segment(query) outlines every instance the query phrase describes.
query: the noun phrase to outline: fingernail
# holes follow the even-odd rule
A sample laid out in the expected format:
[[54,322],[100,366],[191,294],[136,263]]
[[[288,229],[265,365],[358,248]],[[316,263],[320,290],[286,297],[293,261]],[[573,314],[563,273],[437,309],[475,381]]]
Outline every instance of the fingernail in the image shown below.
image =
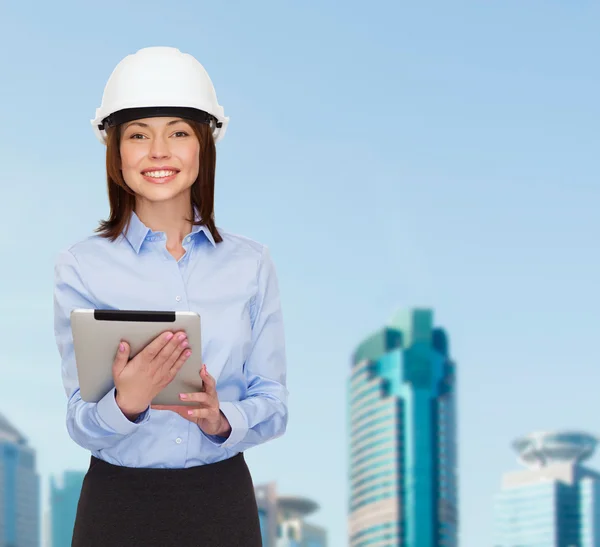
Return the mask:
[[180,334],[178,338],[180,339],[178,340],[184,340],[186,338],[186,334],[185,333],[181,333],[183,334]]
[[192,410],[188,410],[187,414],[190,415],[194,414],[193,413],[193,411]]
[[187,398],[187,394],[185,394],[181,393],[180,396],[181,399],[185,399]]
[[167,333],[165,337],[167,341],[172,339],[174,335],[172,335],[174,334],[170,332],[168,333]]
[[187,341],[183,341],[185,342],[182,342],[181,347],[184,348],[188,346],[188,342]]
[[120,352],[124,352],[125,350],[125,345],[122,343],[120,343],[119,348]]
[[187,351],[186,351],[184,355],[186,356],[184,357],[189,357],[191,355],[191,351],[189,350]]

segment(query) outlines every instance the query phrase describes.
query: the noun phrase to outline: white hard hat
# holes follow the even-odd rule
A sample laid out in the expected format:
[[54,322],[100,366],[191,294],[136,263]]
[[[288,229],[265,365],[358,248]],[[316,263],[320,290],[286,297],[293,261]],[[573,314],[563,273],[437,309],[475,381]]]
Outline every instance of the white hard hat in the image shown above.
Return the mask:
[[224,114],[223,107],[218,104],[216,93],[210,77],[204,68],[192,55],[183,53],[176,48],[168,47],[146,47],[122,59],[112,73],[104,89],[101,106],[97,109],[95,118],[91,121],[95,133],[102,144],[106,142],[106,128],[136,119],[159,116],[172,116],[195,120],[210,125],[215,143],[224,137],[229,120]]

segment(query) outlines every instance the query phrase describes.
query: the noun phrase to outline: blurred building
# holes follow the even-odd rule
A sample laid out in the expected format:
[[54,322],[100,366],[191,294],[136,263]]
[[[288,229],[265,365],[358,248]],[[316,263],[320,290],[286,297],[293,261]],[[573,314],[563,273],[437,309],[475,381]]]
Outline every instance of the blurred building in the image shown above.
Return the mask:
[[571,431],[548,433],[544,432],[531,434],[515,441],[514,446],[519,455],[519,461],[529,468],[504,474],[501,493],[496,497],[494,514],[495,534],[494,547],[512,547],[518,545],[534,545],[553,547],[600,547],[600,474],[583,466],[583,462],[591,457],[597,444],[597,439],[589,434]]
[[435,327],[432,310],[417,309],[398,313],[388,325],[362,342],[355,351],[348,388],[349,404],[349,474],[350,488],[348,533],[350,547],[362,547],[386,545],[413,547],[456,547],[458,540],[458,510],[455,388],[455,366],[449,356],[448,337],[442,329]]
[[263,543],[263,547],[327,547],[327,533],[322,527],[306,522],[305,518],[318,510],[318,504],[306,498],[287,496],[277,496],[275,483],[269,483],[264,485],[256,486],[255,491],[258,505]]
[[5,547],[40,547],[40,482],[36,467],[35,451],[28,446],[26,438],[0,414],[0,546]]
[[51,530],[51,525],[50,521],[51,515],[50,508],[46,507],[43,512],[43,516],[41,526],[42,530],[41,547],[52,547]]
[[59,483],[52,476],[50,487],[50,530],[51,544],[47,547],[70,547],[71,543],[75,518],[85,472],[77,471],[65,471]]

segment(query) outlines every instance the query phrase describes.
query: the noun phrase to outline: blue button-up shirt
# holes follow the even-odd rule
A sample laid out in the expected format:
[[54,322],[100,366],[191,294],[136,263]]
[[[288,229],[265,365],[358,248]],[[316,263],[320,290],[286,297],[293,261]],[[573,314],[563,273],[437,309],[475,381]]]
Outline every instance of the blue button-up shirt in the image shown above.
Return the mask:
[[[184,468],[223,460],[251,447],[282,435],[287,425],[286,360],[282,316],[277,278],[267,247],[244,237],[219,230],[224,240],[217,244],[207,228],[196,225],[183,241],[186,254],[176,261],[166,248],[166,234],[149,230],[133,212],[129,229],[114,242],[96,235],[77,243],[58,255],[55,266],[54,319],[56,341],[62,361],[62,378],[68,400],[66,421],[69,434],[74,441],[97,457],[114,464],[132,467]],[[84,402],[80,396],[69,313],[75,308],[185,310],[198,312],[202,319],[202,355],[208,371],[216,380],[221,410],[231,424],[231,434],[226,438],[206,435],[199,427],[174,412],[149,408],[134,422],[127,419],[116,404],[114,387],[97,403]]]

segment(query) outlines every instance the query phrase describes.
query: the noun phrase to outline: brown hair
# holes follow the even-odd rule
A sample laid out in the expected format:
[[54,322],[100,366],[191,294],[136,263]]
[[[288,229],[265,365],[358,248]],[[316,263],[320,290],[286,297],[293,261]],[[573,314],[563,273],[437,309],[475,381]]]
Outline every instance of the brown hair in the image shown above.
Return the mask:
[[[107,186],[110,209],[109,218],[100,222],[99,226],[95,231],[102,237],[115,241],[128,227],[130,218],[135,206],[135,194],[127,185],[122,175],[121,168],[120,148],[121,134],[120,127],[107,128],[106,161]],[[185,120],[190,124],[200,143],[200,161],[198,177],[191,187],[191,202],[192,210],[197,209],[200,219],[191,218],[187,219],[194,225],[205,225],[210,231],[216,243],[222,242],[222,238],[216,227],[214,219],[214,190],[216,163],[216,149],[209,125],[189,120]]]

